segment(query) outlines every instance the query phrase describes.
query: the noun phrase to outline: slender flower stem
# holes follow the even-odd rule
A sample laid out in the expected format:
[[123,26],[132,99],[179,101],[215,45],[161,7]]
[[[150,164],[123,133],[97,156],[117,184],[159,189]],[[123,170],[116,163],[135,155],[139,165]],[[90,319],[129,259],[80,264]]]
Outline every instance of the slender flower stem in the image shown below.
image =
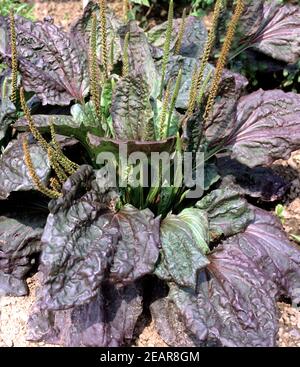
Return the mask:
[[209,119],[213,108],[214,102],[218,92],[220,82],[222,77],[222,73],[227,61],[227,59],[233,40],[237,26],[239,20],[244,10],[244,0],[238,0],[236,7],[228,28],[226,36],[217,64],[214,76],[212,82],[206,107],[203,118],[204,120],[204,125],[207,125]]
[[182,45],[182,43],[185,31],[186,23],[186,14],[187,16],[186,10],[187,12],[186,7],[183,12],[182,18],[179,31],[178,38],[177,43],[176,41],[175,51],[175,55],[178,55],[180,52]]
[[101,52],[102,64],[104,69],[105,77],[108,78],[108,62],[107,33],[106,12],[106,1],[104,0],[99,0],[100,14],[100,20],[101,40]]
[[162,98],[165,80],[166,71],[168,62],[169,61],[170,51],[171,40],[173,27],[174,9],[174,5],[173,0],[170,0],[169,5],[168,20],[167,25],[166,38],[164,47],[164,51],[162,65],[162,73],[160,91],[160,98]]
[[16,39],[15,18],[13,10],[11,10],[10,13],[10,34],[11,54],[11,64],[12,74],[11,72],[12,80],[12,84],[11,101],[16,104],[17,98],[17,88],[18,68],[17,50]]

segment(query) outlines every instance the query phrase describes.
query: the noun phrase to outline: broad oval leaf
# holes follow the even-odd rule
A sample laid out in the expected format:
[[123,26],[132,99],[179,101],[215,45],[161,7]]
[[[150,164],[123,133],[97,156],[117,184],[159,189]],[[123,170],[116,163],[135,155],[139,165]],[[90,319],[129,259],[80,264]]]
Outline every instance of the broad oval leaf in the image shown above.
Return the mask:
[[277,286],[277,295],[278,300],[282,296],[286,296],[292,299],[296,304],[300,302],[300,247],[291,243],[285,233],[280,220],[264,210],[252,207],[255,214],[255,221],[248,227],[246,231],[230,239],[224,243],[225,247],[233,244],[239,247],[243,253],[254,261],[256,265],[264,274],[267,279],[271,279]]
[[239,102],[237,108],[236,126],[235,131],[229,139],[226,145],[230,147],[232,151],[232,157],[251,168],[262,165],[270,166],[276,159],[288,159],[291,153],[300,148],[300,95],[292,93],[285,93],[279,90],[265,91],[260,90],[242,98]]
[[118,246],[115,253],[112,267],[110,268],[111,278],[118,280],[122,283],[126,283],[142,277],[153,272],[159,257],[159,248],[160,240],[159,236],[160,222],[160,218],[155,218],[152,212],[148,209],[141,211],[129,205],[127,205],[114,216],[114,220],[118,224],[119,230],[119,239]]
[[34,306],[28,322],[28,329],[27,340],[34,341],[43,341],[48,343],[62,345],[68,347],[116,347],[124,345],[132,340],[137,321],[143,311],[142,298],[142,292],[140,284],[135,283],[124,287],[117,287],[111,283],[107,283],[102,285],[94,299],[82,306],[77,306],[65,311],[46,311],[40,308],[39,300]]
[[155,140],[153,120],[152,121],[153,115],[147,83],[142,79],[144,78],[140,75],[133,77],[129,76],[120,80],[117,84],[114,91],[111,109],[111,114],[116,138],[122,140],[135,140],[148,141]]
[[196,290],[181,287],[173,283],[169,283],[170,291],[169,296],[165,299],[160,299],[151,306],[151,311],[161,336],[170,346],[179,346],[183,341],[190,346],[218,345],[231,347],[252,346],[275,346],[278,329],[278,313],[276,302],[282,296],[290,297],[296,304],[300,302],[300,248],[290,243],[279,220],[266,211],[256,208],[251,208],[255,213],[255,219],[248,227],[245,232],[232,237],[216,248],[214,252],[208,256],[210,263],[199,275]]
[[159,255],[159,220],[155,220],[153,214],[149,211],[140,212],[132,207],[126,207],[116,215],[111,208],[117,199],[116,193],[111,186],[110,178],[102,175],[100,170],[96,175],[90,166],[82,166],[76,173],[68,179],[63,188],[63,197],[49,203],[50,213],[42,238],[43,246],[40,269],[43,274],[43,286],[41,292],[41,307],[50,310],[62,310],[87,303],[97,295],[99,288],[106,281],[110,279],[119,284],[132,282],[153,271]]
[[[0,200],[7,199],[12,192],[17,191],[26,191],[35,190],[35,186],[30,175],[24,159],[24,154],[22,146],[22,140],[24,136],[28,139],[28,134],[20,134],[17,140],[12,140],[1,155],[0,160]],[[30,142],[29,149],[32,161],[38,176],[46,186],[48,183],[51,170],[47,155],[39,145],[31,139]]]
[[129,69],[129,75],[133,77],[133,78],[142,76],[147,84],[149,93],[153,99],[157,98],[160,92],[160,76],[156,68],[155,62],[152,57],[151,48],[146,36],[144,32],[138,25],[136,21],[130,21],[128,24],[120,28],[118,32],[121,38],[122,42],[122,46],[124,49],[124,45],[126,34],[129,33],[128,53]]
[[41,250],[41,239],[43,228],[45,221],[42,216],[36,218],[27,208],[26,215],[19,213],[16,215],[6,215],[0,217],[0,296],[23,296],[28,294],[28,288],[25,279],[26,275],[32,268],[34,263],[33,259]]
[[290,4],[286,4],[281,6],[277,5],[275,0],[271,3],[265,2],[263,9],[263,17],[261,25],[256,33],[252,34],[250,40],[251,44],[258,50],[275,59],[289,63],[296,63],[300,57],[300,6],[294,6]]
[[[162,333],[158,330],[168,344],[172,346],[179,346],[178,342],[184,338],[195,346],[203,346],[208,345],[234,347],[250,347],[275,346],[278,327],[276,303],[275,299],[276,287],[274,283],[265,279],[264,274],[255,267],[255,263],[245,255],[235,246],[220,247],[209,257],[210,263],[205,271],[202,271],[198,279],[197,292],[190,289],[180,287],[174,284],[170,284],[170,292],[166,302],[158,300],[155,308],[167,307],[169,311],[169,321],[181,319],[182,325],[179,331],[169,329],[169,333]],[[159,313],[154,313],[155,317],[160,318]],[[161,311],[162,316],[166,313]],[[157,322],[158,326],[163,324]]]
[[[207,31],[205,26],[203,22],[199,17],[189,16],[186,20],[185,30],[180,51],[180,55],[197,59],[200,57],[204,50],[205,43],[207,38]],[[154,27],[148,32],[148,38],[152,45],[159,48],[163,49],[165,41],[166,32],[167,26],[167,22],[162,24]],[[178,40],[180,26],[182,21],[181,19],[175,19],[173,23],[173,28],[172,35],[177,35],[174,37],[172,37],[171,44],[171,52],[175,49],[176,44]]]
[[[87,95],[89,82],[88,73],[87,51],[81,48],[82,44],[75,36],[65,32],[56,26],[49,20],[34,23],[21,17],[16,16],[17,50],[19,69],[22,75],[22,79],[25,90],[33,92],[41,99],[44,105],[48,104],[55,105],[69,105],[72,100],[81,100]],[[1,55],[6,58],[10,58],[10,47]],[[9,21],[6,21],[6,31],[9,32]]]
[[206,212],[208,216],[209,225],[211,240],[217,240],[222,236],[229,237],[245,230],[250,223],[254,220],[254,215],[246,200],[241,197],[239,192],[229,188],[217,190],[213,191],[196,204],[196,207]]
[[208,226],[207,219],[203,211],[196,209],[186,209],[179,216],[170,215],[162,222],[161,227],[161,261],[155,272],[157,276],[163,279],[171,280],[182,286],[190,287],[195,289],[196,285],[197,274],[200,270],[208,265],[208,261],[205,255],[208,251]]

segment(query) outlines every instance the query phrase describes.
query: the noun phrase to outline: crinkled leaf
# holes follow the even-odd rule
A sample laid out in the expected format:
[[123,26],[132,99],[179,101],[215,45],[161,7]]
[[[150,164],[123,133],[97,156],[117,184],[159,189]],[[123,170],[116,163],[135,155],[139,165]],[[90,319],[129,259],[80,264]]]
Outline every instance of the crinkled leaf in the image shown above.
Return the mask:
[[160,218],[154,218],[153,213],[148,209],[141,211],[129,205],[128,205],[115,215],[114,219],[117,223],[119,228],[119,239],[112,266],[110,269],[111,277],[122,282],[126,282],[141,278],[143,276],[152,273],[159,257],[159,248],[160,240],[159,236],[160,224]]
[[[100,61],[101,57],[101,36],[100,15],[99,6],[96,2],[90,1],[86,7],[85,7],[83,15],[71,26],[71,33],[76,37],[81,36],[78,38],[83,40],[83,48],[90,44],[90,40],[92,19],[92,15],[95,14],[97,18],[97,54]],[[122,53],[120,39],[118,31],[123,24],[115,15],[111,9],[106,9],[106,23],[107,45],[107,49],[111,55],[111,47],[113,47],[114,53],[113,51],[114,58],[113,56],[114,63],[120,60]]]
[[212,240],[218,239],[223,235],[228,237],[238,233],[244,231],[254,218],[254,215],[247,202],[240,196],[239,192],[229,188],[222,189],[213,191],[196,204],[196,207],[206,212],[207,212],[209,223],[210,235]]
[[[183,342],[197,346],[209,345],[236,346],[275,346],[278,329],[278,311],[275,302],[282,296],[290,297],[295,304],[300,302],[300,248],[290,243],[279,220],[269,213],[257,208],[251,208],[255,213],[255,219],[248,227],[245,232],[232,237],[221,245],[208,257],[210,264],[199,274],[196,292],[189,288],[183,288],[173,283],[169,283],[170,291],[169,296],[165,299],[160,299],[151,306],[152,313],[160,334],[169,345],[178,346]],[[173,326],[179,326],[174,331]]]
[[155,99],[157,98],[160,92],[160,77],[155,65],[155,63],[152,57],[151,48],[146,36],[143,30],[139,27],[135,21],[130,21],[127,25],[120,28],[118,32],[122,40],[122,47],[124,47],[125,38],[127,33],[129,33],[128,55],[129,63],[129,73],[131,77],[143,76],[143,77],[148,85],[148,88],[151,96]]
[[149,100],[150,98],[147,85],[142,76],[133,77],[129,76],[120,80],[117,84],[114,92],[111,110],[112,120],[116,138],[122,140],[138,140],[145,141],[150,140],[155,140],[154,133],[154,128],[152,118],[153,117],[152,108]]
[[271,202],[280,200],[286,193],[290,185],[282,178],[269,168],[261,167],[250,168],[227,156],[223,157],[219,157],[217,161],[217,166],[218,172],[222,177],[221,188],[232,187],[243,196],[245,195],[254,198],[265,201],[271,201]]
[[[202,271],[199,277],[196,292],[191,289],[181,288],[174,284],[170,284],[170,292],[166,302],[158,300],[155,308],[166,307],[169,311],[169,319],[180,319],[185,329],[183,332],[170,330],[165,341],[174,346],[179,346],[177,342],[185,338],[193,342],[195,346],[214,345],[219,345],[231,347],[252,346],[275,346],[278,328],[275,296],[276,288],[273,282],[265,278],[264,274],[256,267],[254,262],[242,253],[238,247],[232,245],[218,248],[209,258],[210,262],[206,270]],[[160,321],[157,326],[163,325]],[[181,334],[179,339],[176,333]],[[156,317],[161,317],[156,312]],[[166,314],[162,310],[161,315]],[[174,314],[170,314],[173,310]]]
[[207,219],[203,211],[196,209],[186,209],[179,216],[170,215],[162,222],[161,227],[161,261],[156,270],[156,274],[163,279],[171,279],[179,285],[195,288],[196,284],[197,275],[200,269],[208,265],[208,261],[204,254],[208,252],[208,226]]
[[41,270],[43,274],[43,287],[41,293],[41,307],[51,310],[61,310],[85,304],[95,297],[101,284],[109,278],[116,280],[120,283],[133,281],[148,273],[152,272],[159,256],[159,223],[150,211],[140,212],[131,207],[126,207],[116,215],[109,207],[117,198],[109,177],[105,177],[100,170],[96,177],[91,167],[83,165],[65,184],[63,188],[63,196],[49,205],[50,212],[42,239],[44,248],[41,258]]
[[[180,55],[197,59],[202,55],[207,37],[207,31],[205,26],[203,22],[199,17],[189,16],[186,20],[185,32],[183,37],[182,46],[180,50]],[[167,22],[162,24],[154,27],[147,33],[149,40],[153,46],[163,49],[165,42],[166,32],[167,26]],[[174,51],[176,44],[178,40],[180,26],[182,19],[175,19],[173,23],[173,27],[171,45],[171,51]]]
[[[48,104],[57,105],[69,105],[72,100],[80,100],[87,95],[89,82],[88,73],[87,53],[83,48],[77,37],[65,32],[56,26],[49,20],[34,23],[21,17],[17,16],[16,21],[17,44],[19,68],[22,75],[22,80],[25,90],[34,92],[42,101],[44,105]],[[10,59],[11,55],[10,47],[7,47],[4,51],[0,48],[3,57]],[[9,21],[6,21],[6,32],[9,32]]]
[[227,144],[232,149],[232,157],[240,162],[252,168],[261,165],[271,165],[275,160],[289,158],[290,153],[300,148],[300,95],[292,93],[285,93],[279,90],[266,91],[258,90],[258,91],[240,99],[237,109],[236,127]]
[[[0,200],[8,198],[10,194],[15,191],[26,191],[35,190],[35,186],[32,180],[24,160],[24,154],[22,144],[22,139],[25,134],[20,134],[17,140],[12,140],[1,155],[0,160]],[[41,147],[34,141],[30,140],[29,150],[30,152],[31,158],[37,174],[45,186],[48,182],[51,171],[47,155]]]
[[34,306],[33,311],[29,319],[27,339],[33,341],[40,341],[72,347],[114,347],[121,346],[132,340],[134,329],[137,321],[143,310],[142,304],[141,289],[139,284],[132,284],[118,289],[114,284],[107,283],[101,286],[95,298],[85,305],[77,306],[65,311],[49,311],[41,310],[38,301]]
[[258,30],[261,26],[263,22],[263,18],[264,0],[246,0],[244,1],[245,5],[245,8],[243,13],[240,19],[238,29],[239,27],[239,33],[243,36],[248,36],[252,34]]
[[238,102],[248,83],[246,78],[239,74],[225,70],[223,73],[221,83],[218,92],[218,97],[215,102],[211,119],[207,122],[205,135],[208,142],[211,146],[213,146],[223,142],[222,141],[232,133],[235,123]]
[[266,279],[270,279],[276,283],[277,287],[277,298],[284,296],[290,297],[296,304],[300,302],[300,247],[291,243],[284,231],[280,220],[269,213],[261,209],[253,208],[255,212],[255,221],[248,227],[246,231],[228,240],[223,246],[238,246],[241,251],[247,256],[253,260],[256,265],[264,274]]
[[299,5],[294,6],[290,4],[286,4],[282,6],[277,5],[275,1],[269,3],[265,2],[263,8],[263,17],[261,25],[255,33],[251,35],[250,42],[256,49],[275,59],[289,63],[296,63],[300,57],[300,9]]
[[28,288],[25,279],[26,275],[32,268],[34,264],[34,259],[41,250],[41,243],[40,241],[43,230],[44,220],[41,216],[35,216],[27,210],[26,215],[19,215],[13,216],[9,215],[0,217],[0,296],[23,296],[28,294]]

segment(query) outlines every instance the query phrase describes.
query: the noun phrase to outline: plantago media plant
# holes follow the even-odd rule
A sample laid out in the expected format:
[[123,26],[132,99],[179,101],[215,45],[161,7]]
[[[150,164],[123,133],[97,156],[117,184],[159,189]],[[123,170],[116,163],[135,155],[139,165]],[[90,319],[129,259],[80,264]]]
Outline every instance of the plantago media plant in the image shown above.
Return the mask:
[[[255,33],[262,42],[253,46],[275,55],[291,37],[298,40],[290,51],[300,55],[300,7],[261,1],[237,0],[228,23],[216,66],[209,62],[219,32],[219,19],[226,10],[226,1],[216,0],[210,30],[206,29],[201,19],[183,12],[182,19],[174,19],[174,3],[170,0],[168,21],[145,32],[135,20],[128,20],[129,3],[125,0],[123,19],[117,19],[102,0],[88,4],[83,14],[67,32],[56,26],[50,18],[35,23],[13,14],[0,18],[0,53],[8,67],[1,76],[0,139],[2,150],[0,161],[0,294],[21,296],[27,294],[26,276],[32,273],[33,260],[37,261],[40,286],[37,298],[28,322],[28,339],[69,346],[118,346],[132,343],[138,321],[145,311],[150,313],[160,335],[169,346],[275,346],[278,329],[277,301],[283,296],[288,297],[296,304],[300,302],[300,248],[289,241],[279,220],[263,208],[262,202],[278,201],[285,193],[289,185],[269,168],[275,160],[289,157],[292,152],[300,148],[300,95],[279,90],[259,90],[246,95],[247,79],[225,68],[236,51],[233,47],[243,26],[247,38],[240,41],[249,46]],[[293,29],[281,27],[282,21],[295,23]]]

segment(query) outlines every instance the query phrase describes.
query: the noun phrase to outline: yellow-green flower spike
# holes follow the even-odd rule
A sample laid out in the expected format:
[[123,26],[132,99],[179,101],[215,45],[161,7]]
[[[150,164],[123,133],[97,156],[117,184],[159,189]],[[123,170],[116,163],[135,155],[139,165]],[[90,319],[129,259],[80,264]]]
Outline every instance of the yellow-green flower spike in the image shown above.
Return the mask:
[[180,52],[182,45],[182,43],[185,31],[186,23],[186,17],[187,13],[186,12],[186,7],[183,12],[182,18],[179,31],[178,38],[178,39],[176,43],[175,50],[175,55],[178,55]]
[[57,161],[55,157],[54,150],[49,147],[48,152],[48,157],[50,162],[50,166],[52,167],[56,174],[61,184],[64,184],[68,177]]
[[123,63],[122,76],[125,77],[129,75],[130,68],[129,65],[129,56],[128,52],[129,44],[130,33],[128,32],[125,37],[124,43],[123,58]]
[[33,182],[38,191],[51,198],[52,199],[56,199],[60,197],[61,193],[55,190],[51,190],[46,187],[42,182],[38,176],[33,165],[28,144],[27,138],[23,138],[23,145],[24,159],[30,175]]
[[223,5],[223,0],[217,0],[214,9],[211,29],[210,29],[207,41],[206,42],[203,53],[201,58],[199,71],[197,76],[196,87],[195,85],[196,90],[193,91],[193,98],[190,102],[189,109],[189,114],[193,113],[195,109],[199,90],[201,89],[201,84],[203,79],[204,73],[208,63],[211,52],[215,42],[216,34],[216,30],[218,22]]
[[167,66],[169,60],[171,40],[173,27],[174,9],[174,5],[173,0],[170,0],[169,4],[169,8],[167,25],[166,38],[164,47],[164,51],[162,65],[162,74],[160,92],[160,97],[162,98],[163,91]]
[[97,116],[101,117],[100,95],[99,86],[100,75],[99,74],[97,55],[97,19],[96,14],[93,14],[92,19],[90,39],[89,54],[89,67],[90,89],[91,99],[92,99]]
[[25,115],[29,128],[31,132],[34,137],[46,152],[48,151],[49,145],[47,142],[40,133],[36,127],[33,119],[31,115],[30,110],[28,107],[25,99],[24,90],[22,87],[20,90],[20,98],[21,106]]
[[52,190],[59,192],[61,191],[61,186],[57,179],[55,178],[50,178],[50,186]]
[[130,8],[129,1],[130,0],[123,0],[123,16],[124,22],[127,22],[128,20],[128,13]]
[[169,103],[171,86],[171,82],[169,82],[166,90],[163,102],[160,118],[159,125],[160,132],[159,130],[160,139],[164,139],[166,135],[167,126],[166,123],[166,118],[167,116]]
[[18,70],[17,49],[16,39],[15,18],[13,10],[11,10],[10,13],[10,34],[11,54],[11,67],[12,71],[11,75],[12,79],[12,84],[11,101],[16,104],[17,96],[17,88]]
[[102,65],[104,69],[105,76],[107,79],[108,75],[108,57],[107,38],[107,34],[106,13],[106,1],[104,0],[99,0],[100,14],[100,20],[101,40],[101,57]]
[[219,85],[222,77],[222,73],[227,61],[227,59],[233,40],[238,23],[239,20],[244,10],[244,4],[243,0],[237,0],[237,2],[234,13],[229,24],[226,36],[217,64],[214,76],[212,82],[205,111],[203,118],[204,120],[204,124],[207,124],[211,114],[216,96],[217,96]]
[[197,98],[197,81],[198,75],[197,64],[194,68],[193,74],[192,75],[192,79],[189,97],[188,106],[187,115],[190,116],[193,114],[195,105],[195,102]]

